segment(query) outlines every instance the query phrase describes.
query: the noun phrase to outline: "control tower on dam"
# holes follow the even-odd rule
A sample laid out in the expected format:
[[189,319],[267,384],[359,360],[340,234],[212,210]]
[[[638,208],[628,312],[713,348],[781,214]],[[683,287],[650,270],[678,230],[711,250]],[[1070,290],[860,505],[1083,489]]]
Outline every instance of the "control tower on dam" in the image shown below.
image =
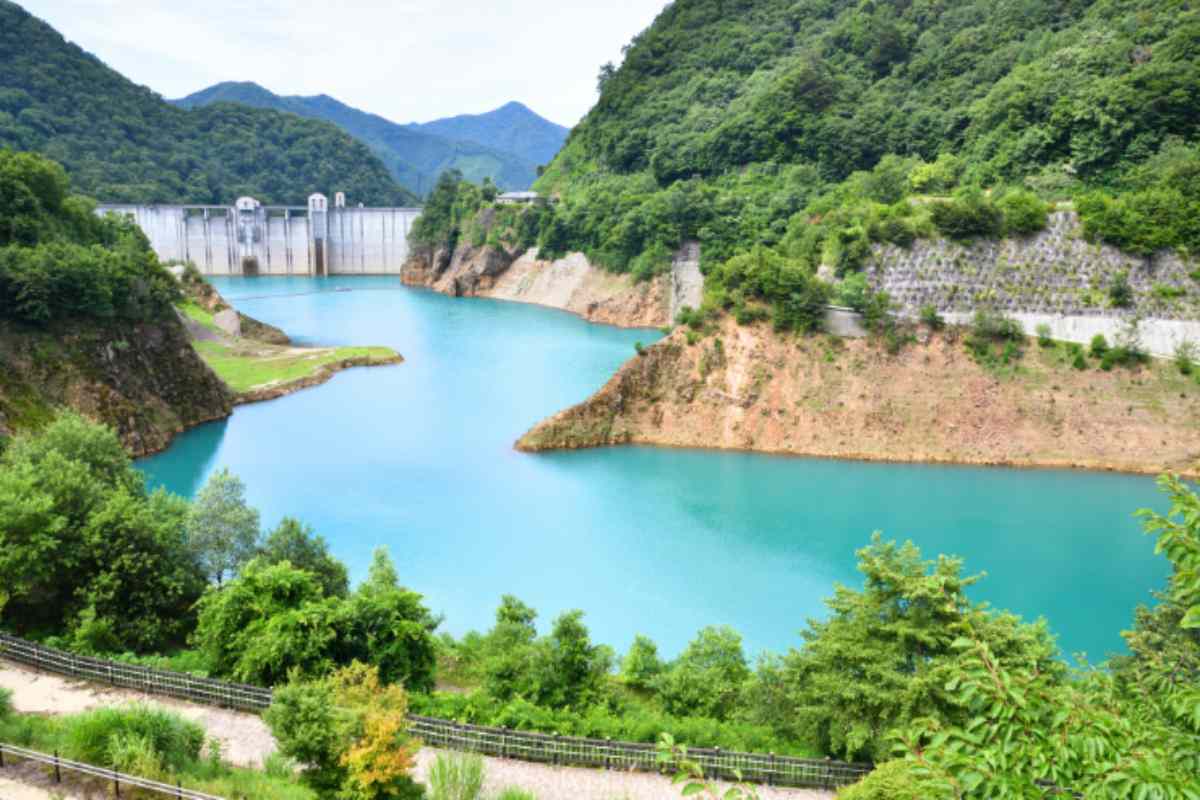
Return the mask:
[[194,263],[204,275],[288,275],[311,276],[355,274],[398,274],[409,253],[408,234],[421,208],[346,207],[344,193],[338,192],[330,209],[325,194],[311,194],[306,207],[264,206],[252,197],[240,197],[233,206],[99,204],[97,214],[115,213],[129,216],[144,232],[160,259]]

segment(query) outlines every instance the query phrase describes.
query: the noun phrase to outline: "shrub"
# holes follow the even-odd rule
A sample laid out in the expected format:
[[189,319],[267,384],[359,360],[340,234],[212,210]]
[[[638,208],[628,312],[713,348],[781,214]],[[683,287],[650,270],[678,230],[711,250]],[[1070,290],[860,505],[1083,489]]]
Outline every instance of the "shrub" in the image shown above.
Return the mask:
[[979,237],[995,237],[1000,235],[1004,228],[1004,217],[999,208],[976,187],[959,191],[950,201],[939,201],[931,204],[931,218],[938,231],[948,238],[955,240],[967,240]]
[[837,800],[937,800],[953,796],[944,788],[918,777],[916,766],[904,760],[892,760],[878,765],[874,770],[857,783],[842,789],[837,793]]
[[484,760],[478,755],[450,754],[439,754],[429,771],[428,778],[429,800],[478,800],[481,794],[485,775]]
[[1048,324],[1042,323],[1037,326],[1036,330],[1039,346],[1043,348],[1051,348],[1055,345],[1052,336],[1052,330]]
[[921,322],[934,331],[942,330],[945,326],[945,320],[938,312],[936,307],[932,304],[928,304],[921,307],[919,315]]
[[1091,341],[1089,353],[1093,358],[1102,358],[1109,349],[1109,344],[1106,338],[1103,334],[1096,334]]
[[532,793],[516,787],[507,787],[497,796],[497,800],[537,800],[536,796]]
[[1120,271],[1113,276],[1107,290],[1111,306],[1118,308],[1127,308],[1132,306],[1134,298],[1133,290],[1128,280],[1128,274],[1124,271]]
[[1011,235],[1028,236],[1044,229],[1047,225],[1049,206],[1033,193],[1025,190],[1015,189],[1004,193],[996,204],[1002,213],[1004,231]]
[[126,759],[130,765],[156,766],[167,771],[179,771],[197,760],[204,742],[204,731],[198,724],[184,719],[177,714],[159,709],[137,705],[124,708],[101,708],[62,719],[61,741],[64,755],[72,759],[98,765],[114,764],[114,758]]
[[1194,372],[1197,352],[1197,348],[1195,343],[1189,340],[1183,340],[1176,345],[1174,356],[1174,361],[1180,373],[1184,375],[1190,375]]
[[646,348],[644,344],[640,341],[636,341],[634,344],[634,348],[638,356],[644,356],[646,352]]
[[856,272],[848,275],[839,282],[836,287],[836,295],[834,299],[837,304],[853,309],[860,312],[864,309],[870,290],[866,275],[860,272]]
[[0,687],[0,723],[5,722],[12,714],[13,709],[12,702],[12,691],[6,688]]

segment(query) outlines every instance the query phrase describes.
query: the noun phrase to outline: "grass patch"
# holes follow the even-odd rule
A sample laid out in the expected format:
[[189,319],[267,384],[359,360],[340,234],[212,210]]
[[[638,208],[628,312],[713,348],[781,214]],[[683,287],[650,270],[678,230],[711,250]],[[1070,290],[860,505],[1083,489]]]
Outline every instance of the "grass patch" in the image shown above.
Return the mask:
[[396,358],[396,351],[386,347],[295,348],[266,346],[259,344],[225,344],[217,342],[199,341],[193,343],[197,351],[205,361],[230,388],[240,393],[263,387],[289,383],[309,377],[325,366],[349,359],[362,358],[381,361]]
[[181,311],[188,317],[212,332],[218,334],[222,333],[215,323],[213,314],[191,299],[187,299],[177,304],[177,308]]
[[172,712],[134,705],[58,717],[23,714],[0,715],[0,740],[45,753],[59,752],[65,757],[170,784],[178,782],[185,788],[231,798],[245,797],[260,800],[317,800],[317,793],[300,782],[292,765],[278,757],[269,758],[263,770],[235,767],[220,761],[220,749],[211,741],[205,744],[201,728]]

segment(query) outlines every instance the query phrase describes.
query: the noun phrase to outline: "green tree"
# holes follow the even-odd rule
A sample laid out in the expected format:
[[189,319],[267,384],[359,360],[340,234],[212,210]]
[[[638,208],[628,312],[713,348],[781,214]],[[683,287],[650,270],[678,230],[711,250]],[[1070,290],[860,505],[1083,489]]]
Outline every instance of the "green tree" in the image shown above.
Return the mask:
[[712,626],[702,629],[676,660],[671,663],[654,684],[665,710],[675,715],[704,716],[722,720],[729,719],[737,707],[750,674],[743,651],[741,635],[727,626]]
[[287,684],[277,688],[264,718],[284,755],[305,765],[304,779],[325,796],[335,796],[349,800],[418,800],[424,796],[423,788],[411,778],[418,743],[407,733],[408,698],[402,687],[381,683],[377,669],[356,663],[318,679],[306,680],[293,673]]
[[346,566],[332,556],[323,537],[314,534],[312,527],[289,517],[284,517],[276,528],[268,534],[258,554],[265,563],[274,564],[286,561],[296,567],[313,573],[318,579],[326,596],[333,597],[345,597],[350,590]]
[[600,698],[605,679],[612,667],[613,656],[609,647],[591,644],[588,630],[582,620],[584,612],[577,610],[562,613],[554,620],[550,634],[538,642],[533,654],[532,667],[537,689],[530,699],[538,704],[552,708],[587,708]]
[[621,663],[620,677],[627,685],[640,690],[648,690],[663,669],[663,665],[659,657],[656,644],[649,638],[639,634],[635,638],[633,643]]
[[339,631],[345,627],[345,606],[335,598],[324,598],[317,576],[284,563],[269,565],[254,559],[243,567],[238,576],[219,589],[211,587],[199,603],[198,623],[192,641],[202,652],[216,674],[239,681],[267,686],[282,682],[293,670],[304,676],[320,675],[332,668]]
[[409,690],[423,692],[433,691],[436,660],[436,645],[434,634],[439,622],[423,604],[421,595],[400,586],[394,566],[383,547],[375,551],[368,578],[348,600],[345,613],[346,624],[341,637],[344,646],[338,654],[338,662],[345,663],[356,660],[376,666],[383,682],[403,684]]
[[147,650],[180,642],[193,619],[192,606],[203,590],[203,578],[182,534],[186,505],[181,499],[146,491],[143,480],[112,431],[72,413],[63,413],[40,434],[15,437],[0,456],[0,585],[8,599],[0,619],[20,632],[64,634],[83,624],[100,641],[112,647]]
[[811,620],[803,633],[804,645],[785,656],[784,671],[791,714],[789,735],[812,741],[827,753],[848,759],[885,759],[890,751],[889,731],[926,714],[954,720],[956,711],[941,700],[940,664],[958,655],[952,644],[968,630],[974,631],[1004,663],[1017,662],[1033,665],[1053,682],[1061,677],[1056,648],[1043,624],[1027,625],[1010,615],[994,614],[968,600],[966,590],[980,578],[962,576],[960,560],[940,555],[936,562],[923,562],[915,545],[882,541],[877,533],[870,546],[857,552],[865,586],[860,592],[840,585],[827,603],[830,617],[822,621]]
[[196,497],[187,527],[189,541],[207,576],[221,585],[226,575],[236,574],[242,565],[254,556],[260,534],[258,512],[247,504],[245,497],[245,484],[224,467],[212,476]]

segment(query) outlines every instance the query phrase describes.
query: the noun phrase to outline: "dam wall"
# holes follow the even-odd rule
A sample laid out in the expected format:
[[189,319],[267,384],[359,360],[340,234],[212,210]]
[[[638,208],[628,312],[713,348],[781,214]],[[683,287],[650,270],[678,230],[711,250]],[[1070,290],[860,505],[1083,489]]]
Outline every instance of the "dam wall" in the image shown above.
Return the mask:
[[251,197],[240,198],[234,206],[100,204],[96,213],[116,213],[130,217],[146,235],[161,260],[194,263],[203,274],[214,276],[247,275],[312,276],[350,274],[399,274],[409,250],[408,233],[422,209],[346,207],[343,194],[338,193],[332,210],[323,194],[313,194],[306,206],[263,206]]

